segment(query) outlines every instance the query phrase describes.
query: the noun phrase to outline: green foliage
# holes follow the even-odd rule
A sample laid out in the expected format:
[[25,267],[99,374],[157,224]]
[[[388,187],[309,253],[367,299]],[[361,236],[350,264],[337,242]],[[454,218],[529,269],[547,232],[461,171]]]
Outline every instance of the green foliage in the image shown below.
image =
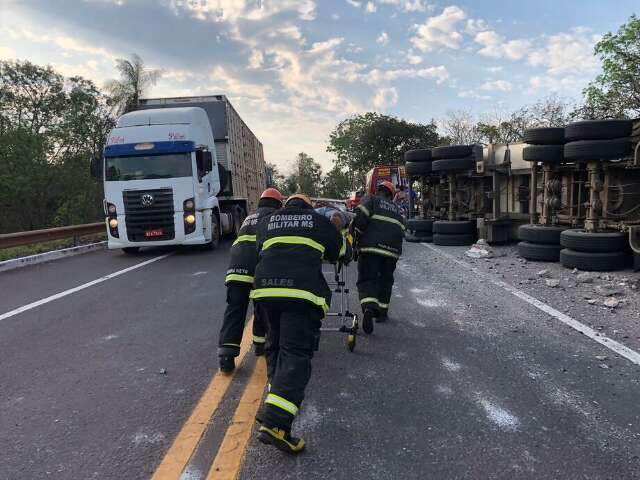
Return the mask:
[[617,33],[606,33],[595,46],[594,52],[602,61],[602,73],[584,90],[585,104],[577,113],[584,118],[615,118],[628,117],[632,118],[640,116],[640,18],[633,14],[627,22],[621,26]]
[[147,88],[155,84],[162,74],[162,70],[146,68],[143,61],[138,55],[134,54],[130,59],[116,59],[116,67],[120,74],[120,79],[109,80],[104,86],[110,95],[110,105],[116,108],[116,113],[120,114],[134,110]]
[[42,67],[26,62],[0,62],[0,208],[3,214],[0,218],[0,233],[95,221],[101,216],[102,185],[89,177],[89,159],[101,153],[107,133],[113,127],[113,120],[108,111],[106,99],[91,81],[77,77],[66,79],[49,67]]
[[353,189],[353,178],[351,174],[345,171],[338,166],[334,166],[324,177],[322,183],[322,197],[336,199],[345,199]]
[[403,155],[408,150],[419,148],[424,148],[439,145],[445,140],[438,137],[436,123],[422,124],[412,123],[395,117],[384,115],[374,112],[369,112],[343,120],[331,133],[327,151],[336,155],[335,165],[349,172],[357,178],[363,178],[367,171],[376,165],[403,163]]
[[303,193],[311,197],[317,197],[321,195],[322,179],[322,170],[320,165],[311,157],[302,151],[296,158],[290,174],[284,178],[281,187],[281,192],[285,195],[290,195],[296,193]]

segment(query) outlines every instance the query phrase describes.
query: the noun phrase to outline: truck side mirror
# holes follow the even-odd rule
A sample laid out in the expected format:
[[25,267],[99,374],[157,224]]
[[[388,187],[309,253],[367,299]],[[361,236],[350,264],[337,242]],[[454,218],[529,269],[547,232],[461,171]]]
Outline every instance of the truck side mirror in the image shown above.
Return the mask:
[[103,176],[103,165],[102,158],[100,157],[94,157],[91,159],[90,166],[90,173],[92,177],[96,178],[101,180]]

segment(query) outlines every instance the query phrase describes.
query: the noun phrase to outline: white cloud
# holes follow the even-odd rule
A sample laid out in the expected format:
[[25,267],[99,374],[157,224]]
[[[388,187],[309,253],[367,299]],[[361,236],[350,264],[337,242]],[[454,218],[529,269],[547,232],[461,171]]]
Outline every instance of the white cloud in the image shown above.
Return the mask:
[[374,69],[364,74],[363,78],[367,83],[375,85],[386,82],[389,82],[404,78],[413,78],[436,79],[436,83],[440,84],[449,77],[447,69],[443,66],[439,66],[435,67],[430,67],[419,69],[407,69],[385,70]]
[[370,1],[366,4],[365,11],[367,13],[375,13],[377,10],[377,8],[375,4]]
[[479,32],[484,30],[488,30],[488,26],[486,22],[482,19],[467,19],[465,26],[465,32],[468,34],[473,35]]
[[458,92],[458,97],[463,98],[470,98],[478,100],[490,100],[491,96],[487,95],[483,95],[479,94],[473,90],[462,90]]
[[415,65],[419,64],[423,62],[423,58],[421,56],[415,55],[413,51],[409,50],[407,53],[407,60],[411,65]]
[[347,3],[356,8],[360,8],[362,4],[362,2],[361,1],[353,0],[346,0],[347,2]]
[[12,59],[16,58],[16,53],[13,49],[8,47],[0,46],[0,59],[6,59],[4,60]]
[[374,107],[381,110],[385,110],[396,105],[398,101],[399,96],[397,90],[393,87],[388,88],[382,88],[377,91],[373,100]]
[[340,15],[337,13],[333,13],[331,16],[331,18],[335,21],[339,20],[340,19]]
[[487,67],[486,70],[491,73],[495,73],[499,72],[503,70],[503,67],[501,66],[493,66],[491,67]]
[[413,45],[421,51],[428,52],[440,47],[454,49],[459,48],[463,39],[462,35],[457,31],[460,24],[466,17],[465,12],[460,8],[456,6],[450,6],[445,8],[441,14],[427,18],[424,24],[414,26],[415,30],[415,35],[410,39]]
[[316,3],[312,0],[279,0],[275,2],[257,2],[253,0],[216,0],[200,1],[170,0],[169,7],[176,13],[186,12],[195,19],[204,20],[235,22],[242,19],[256,21],[262,20],[283,13],[295,13],[300,19],[309,21],[315,19]]
[[586,29],[578,28],[569,32],[552,35],[546,38],[546,44],[541,48],[531,52],[528,58],[528,64],[535,66],[541,66],[546,68],[549,75],[560,76],[573,73],[584,74],[594,73],[598,69],[599,62],[593,54],[593,46],[599,40],[599,36],[592,34]]
[[384,45],[388,44],[389,40],[388,34],[387,33],[383,31],[378,37],[376,40],[376,43],[383,45]]
[[507,40],[502,36],[491,30],[481,32],[477,33],[474,39],[476,43],[482,45],[482,48],[477,52],[481,55],[494,58],[507,58],[511,60],[519,60],[525,57],[531,49],[531,42],[525,39],[511,40]]
[[377,0],[379,4],[393,5],[399,8],[405,12],[423,12],[427,11],[428,7],[427,3],[423,0]]
[[264,56],[262,52],[262,51],[256,49],[252,51],[248,61],[248,68],[253,69],[257,69],[261,67],[263,65],[264,61]]
[[503,80],[495,80],[493,81],[487,81],[481,85],[480,89],[488,91],[497,91],[508,92],[512,90],[512,85],[509,81]]

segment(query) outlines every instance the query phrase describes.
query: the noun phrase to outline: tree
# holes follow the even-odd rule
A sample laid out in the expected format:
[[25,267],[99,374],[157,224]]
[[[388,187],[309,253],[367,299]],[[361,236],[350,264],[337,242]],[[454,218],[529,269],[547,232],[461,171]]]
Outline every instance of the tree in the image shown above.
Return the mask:
[[375,165],[390,164],[402,164],[405,151],[418,148],[425,148],[438,145],[443,141],[438,135],[435,123],[424,124],[412,123],[395,117],[383,115],[375,112],[370,112],[354,116],[343,121],[331,132],[327,151],[336,155],[335,165],[347,172],[355,178],[360,178],[364,180],[365,173]]
[[483,135],[479,132],[478,127],[471,112],[463,110],[448,111],[444,119],[440,122],[443,132],[452,144],[468,144],[479,143]]
[[576,112],[580,117],[593,119],[598,118],[616,118],[625,117],[634,118],[640,116],[640,18],[633,14],[627,22],[621,26],[617,33],[606,33],[594,48],[594,53],[602,60],[602,72],[584,91],[585,105]]
[[116,68],[120,74],[120,79],[116,80],[110,80],[105,84],[105,88],[109,93],[111,97],[110,102],[116,109],[116,114],[125,113],[135,109],[140,99],[148,88],[156,83],[162,74],[162,70],[146,68],[143,61],[137,54],[133,54],[130,59],[116,59]]
[[325,176],[322,181],[322,196],[326,198],[339,199],[343,199],[347,197],[349,193],[353,188],[353,177],[347,172],[335,165]]
[[289,195],[296,193],[303,193],[311,197],[317,197],[321,195],[322,177],[322,170],[320,165],[311,157],[302,151],[296,158],[291,172],[284,180],[282,187],[282,194]]
[[280,172],[277,166],[273,163],[267,162],[266,165],[266,172],[267,186],[275,188],[281,191],[285,176],[280,173]]
[[0,62],[0,212],[0,233],[95,221],[101,216],[102,184],[89,178],[89,158],[102,152],[106,136],[113,124],[105,98],[91,81],[79,77],[65,78],[49,67],[43,67],[27,62]]

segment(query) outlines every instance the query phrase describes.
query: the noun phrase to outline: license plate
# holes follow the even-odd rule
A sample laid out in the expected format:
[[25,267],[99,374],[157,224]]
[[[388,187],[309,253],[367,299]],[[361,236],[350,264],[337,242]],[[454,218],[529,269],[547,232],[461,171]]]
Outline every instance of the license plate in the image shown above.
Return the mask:
[[149,230],[145,231],[145,237],[156,237],[163,236],[164,232],[163,233],[163,229],[151,229],[153,230]]

